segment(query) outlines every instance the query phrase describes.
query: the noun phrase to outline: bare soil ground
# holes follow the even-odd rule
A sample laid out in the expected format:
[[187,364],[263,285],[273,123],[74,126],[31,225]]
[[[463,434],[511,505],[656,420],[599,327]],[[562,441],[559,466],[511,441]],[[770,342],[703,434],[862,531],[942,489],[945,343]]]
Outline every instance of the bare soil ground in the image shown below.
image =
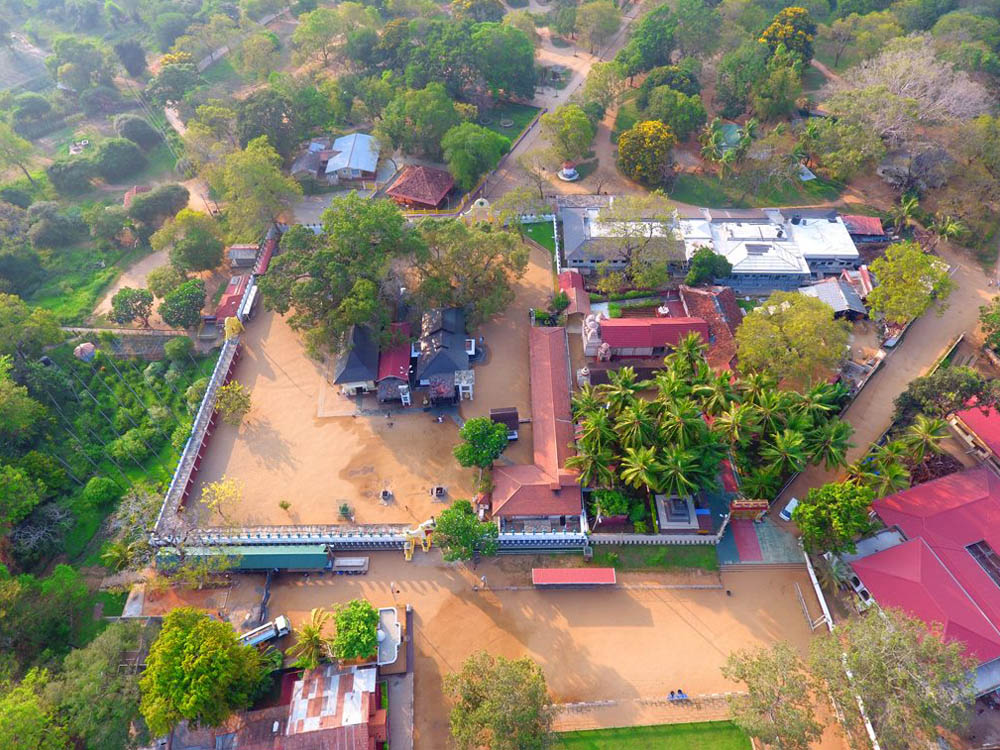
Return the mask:
[[[719,584],[718,574],[662,573],[621,573],[618,589],[540,591],[530,588],[530,567],[552,561],[507,557],[482,562],[475,570],[467,565],[442,563],[436,551],[405,563],[399,553],[372,553],[370,575],[358,577],[283,575],[272,584],[269,615],[286,614],[296,626],[306,620],[312,607],[328,607],[362,596],[377,606],[408,603],[414,607],[416,706],[415,748],[426,750],[449,748],[446,701],[442,690],[443,676],[459,669],[463,660],[478,649],[509,657],[531,656],[543,667],[554,703],[615,700],[615,705],[562,717],[560,726],[627,726],[654,718],[638,699],[659,697],[679,688],[696,697],[737,689],[718,671],[731,651],[786,640],[803,653],[812,635],[793,588],[798,583],[814,617],[820,611],[804,569],[756,569],[722,573],[720,589],[669,588],[694,583]],[[220,597],[194,593],[196,606],[222,610],[237,626],[261,596],[260,576],[234,577],[239,583],[220,606]],[[183,603],[185,592],[172,592],[161,600],[173,607]],[[658,722],[691,720],[685,712],[655,717]],[[146,614],[159,613],[159,601],[146,603]],[[474,591],[481,575],[487,576],[487,590]]]
[[[402,416],[316,418],[318,401],[326,368],[307,356],[299,338],[278,314],[262,311],[246,330],[243,354],[237,366],[236,378],[251,390],[254,405],[241,427],[219,424],[203,463],[194,497],[200,496],[200,486],[225,476],[237,479],[243,486],[242,502],[223,519],[228,523],[266,525],[339,523],[339,506],[346,501],[353,509],[356,522],[364,524],[421,522],[442,509],[442,503],[432,501],[429,491],[434,484],[446,485],[451,499],[471,497],[472,473],[459,467],[450,450],[457,440],[457,426],[448,420],[439,425],[419,409]],[[385,506],[377,499],[382,488],[392,490],[395,501]],[[278,506],[283,499],[292,505],[287,512]]]

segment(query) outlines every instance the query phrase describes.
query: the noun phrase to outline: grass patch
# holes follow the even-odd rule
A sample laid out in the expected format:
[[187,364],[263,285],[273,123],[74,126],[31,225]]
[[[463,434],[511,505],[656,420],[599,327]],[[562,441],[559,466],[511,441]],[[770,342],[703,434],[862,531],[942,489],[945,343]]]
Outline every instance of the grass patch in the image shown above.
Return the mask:
[[[513,143],[521,133],[525,131],[540,110],[533,106],[508,102],[498,102],[495,106],[482,112],[490,122],[481,124],[485,127],[509,138]],[[500,125],[501,120],[511,120],[513,125],[505,128]]]
[[599,165],[599,161],[593,158],[592,160],[583,162],[575,166],[580,180],[584,179],[594,173]]
[[621,133],[632,128],[640,120],[640,113],[633,100],[627,100],[622,102],[617,111],[611,135],[611,139],[612,143],[616,143]]
[[682,568],[697,568],[713,571],[719,568],[715,545],[664,545],[660,546],[632,545],[595,545],[593,560],[595,565],[615,568],[621,570],[666,570]]
[[210,85],[225,83],[242,83],[244,79],[242,75],[235,69],[229,56],[224,56],[215,62],[207,68],[201,74],[202,79]]
[[693,747],[702,750],[748,750],[752,747],[749,738],[731,722],[725,721],[691,723],[607,729],[560,733],[556,735],[555,749],[560,750],[645,750],[652,747],[658,750],[688,750]]
[[[127,597],[126,593],[115,594],[108,592],[99,591],[91,594],[82,610],[77,615],[80,619],[74,641],[82,646],[89,643],[103,631],[109,622],[103,618],[107,616],[121,616]],[[101,617],[94,619],[95,608],[98,603],[103,605]]]
[[545,221],[522,225],[525,236],[547,249],[554,255],[555,253],[555,242],[554,229],[551,221]]
[[670,198],[682,202],[705,207],[727,207],[735,205],[727,193],[721,181],[713,175],[698,175],[685,173],[677,176],[669,193]]
[[807,65],[802,76],[802,88],[804,92],[810,92],[817,91],[827,84],[827,79],[819,69],[811,65]]
[[745,299],[738,296],[736,300],[740,308],[747,312],[751,311],[762,304],[761,300],[753,299]]
[[150,152],[146,154],[148,162],[146,167],[140,172],[129,179],[136,184],[141,184],[154,178],[163,176],[165,173],[174,171],[176,160],[168,147],[166,143],[162,142]]
[[567,48],[572,46],[572,42],[563,38],[563,37],[556,35],[552,35],[550,38],[552,45],[557,48]]
[[710,208],[738,208],[807,205],[836,200],[841,195],[842,185],[820,178],[803,183],[797,180],[778,186],[764,189],[752,195],[745,195],[734,185],[710,174],[701,175],[685,173],[677,176],[673,187],[669,192],[670,198],[682,202]]

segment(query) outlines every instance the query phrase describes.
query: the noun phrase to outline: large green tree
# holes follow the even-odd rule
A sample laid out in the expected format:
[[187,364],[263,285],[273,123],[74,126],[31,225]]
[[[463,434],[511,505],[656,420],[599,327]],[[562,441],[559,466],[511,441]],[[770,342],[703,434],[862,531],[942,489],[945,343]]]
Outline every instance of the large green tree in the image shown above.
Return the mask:
[[150,648],[145,670],[140,681],[141,695],[140,711],[153,735],[167,734],[179,721],[186,720],[209,726],[219,726],[233,712],[249,706],[266,675],[260,654],[255,647],[241,645],[231,624],[211,619],[206,613],[182,606],[165,615],[162,629]]
[[460,188],[466,191],[471,190],[482,175],[495,168],[501,157],[511,148],[509,139],[489,129],[471,122],[467,122],[447,130],[441,142],[444,159]]
[[713,283],[715,279],[726,278],[732,273],[732,267],[728,260],[723,256],[714,252],[710,247],[699,247],[694,253],[689,261],[688,272],[685,278],[685,283],[694,286],[707,283]]
[[37,307],[30,307],[17,295],[0,293],[0,355],[14,355],[28,359],[34,359],[41,355],[45,347],[61,342],[65,337],[59,326],[58,321],[52,313]]
[[553,152],[559,161],[579,162],[584,159],[590,150],[595,134],[595,127],[581,107],[575,104],[567,104],[541,116],[542,130],[550,144]]
[[816,721],[813,681],[801,659],[787,644],[779,642],[766,649],[754,651],[739,651],[731,653],[722,669],[723,677],[746,684],[746,692],[729,698],[733,722],[749,735],[766,746],[778,750],[806,750],[822,737],[822,725]]
[[821,680],[846,718],[846,725],[853,740],[859,746],[867,740],[858,705],[858,695],[864,702],[864,707],[884,750],[902,750],[913,747],[915,742],[935,742],[939,728],[955,730],[966,724],[973,695],[971,670],[975,660],[964,653],[965,645],[960,642],[946,642],[939,631],[897,610],[883,608],[876,616],[845,619],[831,633],[813,641],[811,659],[812,673]]
[[112,298],[112,309],[109,316],[113,322],[125,325],[137,320],[145,328],[149,328],[149,318],[152,312],[152,307],[154,299],[152,292],[147,289],[140,289],[128,287],[122,287]]
[[661,5],[647,14],[635,24],[629,41],[617,54],[614,60],[622,66],[623,74],[630,77],[638,74],[670,63],[670,57],[675,45],[675,35],[677,28],[677,19],[668,5]]
[[512,660],[479,652],[467,658],[459,672],[445,676],[445,692],[454,702],[450,716],[451,735],[461,750],[544,750],[551,742],[552,710],[544,676],[537,664],[527,658]]
[[354,599],[346,604],[338,606],[334,613],[336,632],[331,644],[332,655],[339,659],[367,659],[375,656],[378,647],[377,630],[379,619],[378,611],[365,599]]
[[442,548],[443,558],[446,562],[470,559],[476,555],[492,555],[496,553],[498,546],[497,542],[498,530],[496,523],[489,521],[480,521],[471,503],[466,500],[457,500],[451,506],[440,513],[436,521],[433,540]]
[[0,683],[0,745],[11,750],[68,750],[72,747],[67,733],[40,696],[47,679],[47,672],[32,671],[20,684]]
[[643,114],[645,118],[658,120],[666,124],[679,141],[685,141],[705,124],[707,117],[706,111],[699,94],[687,95],[668,86],[661,86],[650,90],[648,98],[648,104]]
[[225,214],[231,237],[248,242],[258,241],[269,224],[277,220],[281,214],[289,209],[293,200],[301,196],[302,190],[296,181],[282,172],[282,159],[265,137],[261,136],[250,141],[243,150],[234,151],[225,157],[221,169],[213,173],[213,183],[220,188],[225,202]]
[[97,638],[83,648],[72,651],[63,662],[63,671],[46,687],[45,696],[55,708],[56,714],[73,736],[81,740],[88,750],[100,750],[104,748],[136,748],[144,739],[145,731],[132,732],[133,725],[139,726],[139,676],[130,670],[121,668],[131,652],[139,648],[142,625],[137,622],[120,621],[109,625]]
[[417,230],[408,224],[395,204],[385,200],[367,200],[351,192],[348,196],[334,198],[329,209],[323,215],[324,233],[318,237],[303,227],[290,229],[282,238],[282,253],[275,257],[268,272],[258,281],[265,305],[284,314],[292,310],[289,322],[294,329],[304,332],[307,346],[313,352],[338,350],[351,326],[365,324],[380,332],[388,325],[388,312],[395,299],[392,295],[399,285],[384,283],[390,278],[392,262],[397,259],[422,257],[425,247]]
[[530,37],[520,30],[509,25],[497,23],[483,23],[476,26],[471,38],[471,51],[486,86],[494,97],[502,96],[530,99],[534,96],[537,75],[534,56],[534,45]]
[[578,7],[576,15],[576,30],[582,43],[588,46],[591,53],[608,42],[621,25],[621,12],[611,0],[589,0]]
[[802,541],[807,550],[814,553],[831,552],[835,554],[844,551],[853,552],[855,548],[855,539],[869,532],[872,527],[868,517],[874,494],[871,489],[852,482],[826,484],[818,488],[811,488],[804,499],[794,511],[793,518],[802,534]]
[[185,282],[166,295],[160,305],[158,311],[161,317],[167,325],[179,328],[193,328],[199,324],[201,317],[201,311],[205,304],[206,294],[204,282],[196,278]]
[[217,220],[210,215],[184,208],[152,235],[150,241],[153,248],[159,251],[168,250],[171,263],[179,272],[212,270],[222,262],[223,246],[221,231]]
[[28,389],[15,381],[12,375],[13,364],[10,355],[0,355],[0,445],[9,449],[16,446],[29,444],[38,435],[46,413],[45,408],[29,394]]
[[468,225],[458,220],[440,220],[426,219],[418,227],[426,248],[413,262],[419,277],[418,293],[428,306],[461,307],[469,310],[469,322],[473,327],[502,312],[514,299],[513,283],[522,277],[528,265],[529,249],[514,232]]
[[465,467],[478,467],[480,482],[484,470],[490,468],[495,460],[501,455],[508,443],[506,426],[487,417],[475,417],[465,422],[459,432],[461,442],[454,447],[453,452],[459,463]]
[[296,130],[297,114],[290,99],[271,87],[265,87],[254,92],[238,103],[236,110],[236,129],[240,145],[245,148],[262,137],[266,137],[271,146],[282,157],[289,157],[296,144]]
[[461,122],[452,98],[441,83],[433,82],[419,90],[409,90],[399,94],[390,102],[376,131],[382,138],[406,153],[420,153],[433,158],[438,158],[442,152],[441,142],[447,132]]
[[974,399],[980,408],[987,409],[995,405],[999,395],[996,381],[986,378],[978,371],[970,367],[955,367],[939,368],[931,374],[915,378],[895,400],[895,419],[908,423],[919,413],[935,417],[945,417],[957,410],[963,408]]
[[30,142],[21,137],[5,122],[0,122],[0,168],[18,167],[33,186],[35,182],[27,167],[35,150]]
[[890,245],[883,256],[870,263],[870,270],[879,283],[870,293],[867,300],[872,311],[881,313],[890,321],[902,323],[915,319],[921,315],[937,301],[940,310],[955,286],[949,272],[948,264],[939,258],[925,253],[917,242],[907,241]]
[[791,292],[775,292],[760,306],[747,315],[735,333],[741,369],[768,373],[790,384],[806,385],[811,381],[823,380],[838,367],[843,358],[848,339],[848,324],[834,318],[833,310],[819,299]]

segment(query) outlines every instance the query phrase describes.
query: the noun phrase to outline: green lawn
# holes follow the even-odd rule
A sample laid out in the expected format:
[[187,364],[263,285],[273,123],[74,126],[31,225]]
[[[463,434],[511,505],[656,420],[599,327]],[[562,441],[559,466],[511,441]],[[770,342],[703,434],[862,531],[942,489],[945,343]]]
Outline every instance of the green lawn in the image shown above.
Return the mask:
[[739,208],[808,205],[835,200],[841,195],[841,187],[821,178],[804,183],[796,181],[777,188],[768,189],[746,197],[734,186],[711,174],[699,175],[685,173],[678,176],[669,192],[670,198],[682,202],[711,208],[732,207]]
[[593,563],[598,566],[614,567],[621,570],[697,568],[708,570],[717,570],[719,566],[715,546],[706,544],[690,545],[664,545],[660,546],[646,545],[602,545],[594,545]]
[[616,143],[621,133],[633,127],[640,120],[640,114],[636,106],[634,101],[629,100],[622,102],[616,114],[613,128],[611,134],[611,139],[612,143]]
[[[485,127],[509,138],[513,142],[524,131],[539,112],[539,108],[528,105],[506,102],[498,102],[494,107],[482,110],[482,115],[488,122],[481,122]],[[509,127],[501,127],[500,122],[507,119],[513,121],[513,125]]]
[[540,222],[523,225],[524,234],[531,239],[549,250],[554,256],[555,250],[555,241],[553,225],[551,221]]
[[731,722],[717,721],[680,724],[673,724],[558,733],[554,747],[559,750],[750,750],[751,744],[749,738]]

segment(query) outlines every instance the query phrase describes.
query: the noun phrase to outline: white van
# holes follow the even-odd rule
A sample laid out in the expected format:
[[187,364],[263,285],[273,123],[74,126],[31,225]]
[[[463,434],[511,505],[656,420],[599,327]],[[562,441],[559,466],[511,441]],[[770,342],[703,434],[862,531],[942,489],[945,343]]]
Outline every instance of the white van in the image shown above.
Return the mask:
[[799,500],[793,496],[783,509],[779,513],[779,517],[786,522],[791,521],[793,513],[799,504]]

